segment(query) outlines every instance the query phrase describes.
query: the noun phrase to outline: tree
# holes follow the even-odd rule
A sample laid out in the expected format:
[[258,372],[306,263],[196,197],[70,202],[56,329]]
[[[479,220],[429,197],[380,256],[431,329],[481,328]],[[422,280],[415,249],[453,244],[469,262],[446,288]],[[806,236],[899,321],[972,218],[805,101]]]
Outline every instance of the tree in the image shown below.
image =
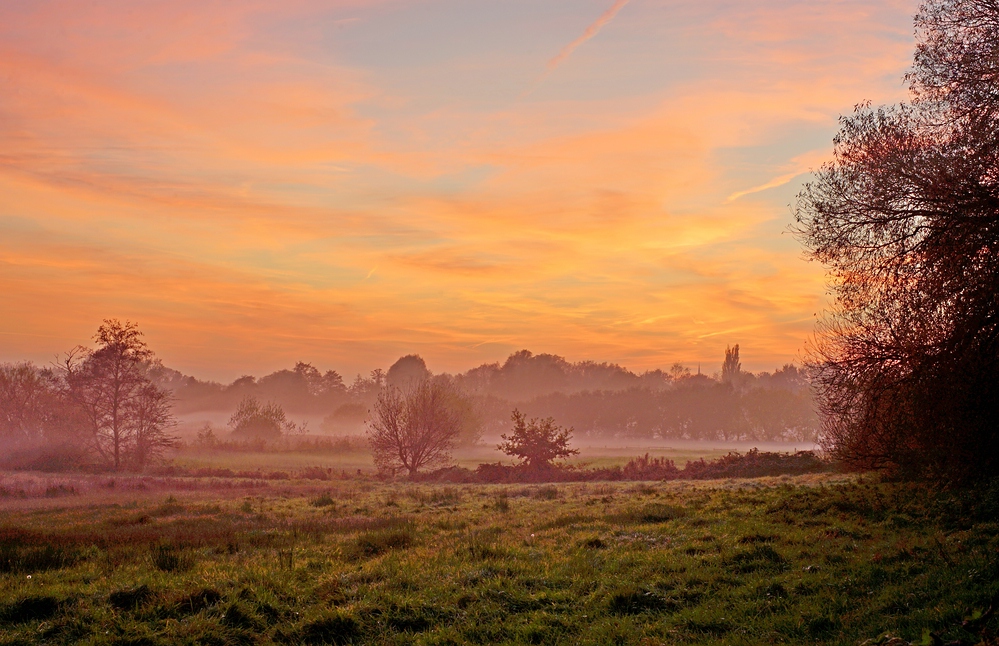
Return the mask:
[[833,158],[799,194],[795,229],[809,256],[827,266],[835,303],[819,323],[809,364],[823,421],[822,443],[836,456],[861,468],[885,468],[901,474],[964,481],[999,474],[999,261],[999,5],[993,0],[928,0],[916,15],[917,45],[913,69],[908,76],[912,97],[909,103],[891,107],[858,106],[852,116],[842,118]]
[[512,412],[513,429],[510,435],[500,435],[504,441],[496,447],[507,454],[519,458],[522,464],[531,469],[540,470],[551,468],[553,460],[578,454],[578,450],[569,448],[568,444],[573,432],[572,428],[566,429],[556,425],[551,417],[542,420],[532,419],[528,423],[521,412],[516,409]]
[[142,339],[142,334],[134,323],[107,318],[95,334],[96,349],[78,348],[67,355],[61,365],[67,386],[68,395],[86,420],[91,447],[102,462],[116,470],[129,466],[141,467],[177,441],[167,430],[173,423],[168,394],[153,384],[147,374],[153,355]]
[[369,422],[368,440],[374,455],[375,464],[381,469],[393,471],[403,467],[412,477],[422,468],[447,465],[451,459],[451,452],[462,429],[462,416],[453,404],[459,395],[448,382],[441,380],[427,380],[413,384],[407,392],[389,386],[380,392],[374,406],[374,414]]
[[431,373],[426,366],[425,361],[418,355],[413,354],[401,357],[389,368],[385,376],[387,385],[402,390],[407,390],[414,384],[425,380],[431,377]]
[[732,348],[726,347],[725,358],[722,365],[721,378],[723,383],[734,385],[738,385],[741,375],[741,366],[739,354],[739,345],[737,344]]
[[162,457],[166,450],[177,445],[177,438],[163,431],[174,423],[171,409],[172,403],[169,393],[151,383],[146,383],[140,389],[130,412],[132,417],[132,429],[128,451],[129,464],[139,471]]
[[43,470],[62,470],[81,465],[87,452],[86,438],[82,436],[81,429],[83,420],[79,410],[66,395],[65,383],[51,369],[41,369],[28,362],[13,364],[0,364],[0,447],[0,462],[9,467]]
[[285,412],[280,405],[268,402],[262,405],[253,397],[248,396],[243,398],[228,422],[234,436],[249,439],[278,440],[281,436],[283,430],[288,430],[289,424]]
[[302,377],[307,385],[309,394],[316,397],[334,394],[342,394],[346,392],[346,387],[340,374],[333,370],[329,370],[324,374],[309,363],[301,362],[297,362],[294,368],[294,372]]
[[6,443],[19,444],[40,440],[44,438],[48,431],[50,413],[57,388],[54,377],[50,372],[40,370],[28,362],[13,364],[0,364],[0,439]]

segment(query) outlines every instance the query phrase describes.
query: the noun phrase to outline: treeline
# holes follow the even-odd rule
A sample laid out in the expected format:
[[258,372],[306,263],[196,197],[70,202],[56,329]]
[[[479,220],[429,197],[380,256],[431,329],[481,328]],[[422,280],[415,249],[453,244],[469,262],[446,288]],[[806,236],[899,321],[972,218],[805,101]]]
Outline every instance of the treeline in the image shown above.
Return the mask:
[[[752,387],[737,387],[710,379],[697,377],[678,381],[665,390],[634,388],[623,391],[586,392],[571,394],[555,393],[534,399],[520,406],[531,417],[552,417],[575,429],[577,437],[600,438],[675,439],[747,441],[814,441],[818,428],[818,420],[808,387],[792,388],[757,384]],[[778,372],[798,372],[792,365]]]
[[[570,362],[555,355],[518,351],[502,363],[487,364],[456,375],[430,373],[420,356],[404,356],[387,369],[356,377],[349,385],[333,369],[323,372],[305,362],[257,379],[247,375],[227,384],[198,380],[162,366],[154,357],[134,324],[108,320],[98,329],[93,348],[77,347],[50,368],[24,363],[0,365],[0,462],[5,466],[49,470],[70,468],[143,469],[177,444],[174,415],[224,411],[231,414],[227,427],[204,427],[192,443],[202,447],[239,449],[258,446],[270,450],[318,430],[331,435],[359,435],[371,429],[369,417],[381,393],[397,388],[402,393],[427,380],[447,385],[450,408],[461,426],[456,442],[466,445],[510,431],[510,410],[518,409],[530,418],[554,418],[562,426],[574,428],[577,439],[674,439],[746,441],[815,440],[818,424],[806,378],[790,364],[770,374],[742,372],[738,346],[727,351],[720,373],[709,377],[676,364],[669,369],[636,374],[612,363]],[[323,417],[319,430],[292,421],[297,414]]]
[[388,386],[402,389],[429,377],[445,381],[462,393],[473,409],[463,441],[473,441],[481,435],[495,436],[509,429],[510,411],[515,407],[532,417],[552,417],[575,429],[578,438],[692,439],[697,440],[814,441],[819,426],[806,377],[792,364],[768,374],[741,371],[738,345],[729,350],[717,377],[696,373],[677,363],[667,371],[657,370],[637,374],[615,364],[587,361],[572,363],[557,355],[535,354],[525,350],[512,354],[505,362],[486,364],[463,373],[431,375],[422,358],[408,354],[386,370],[376,369],[367,376],[358,375],[349,385],[334,370],[321,371],[304,361],[258,379],[246,375],[228,384],[201,381],[161,367],[153,374],[159,385],[173,392],[177,414],[235,410],[247,399],[278,404],[290,415],[324,416],[319,431],[334,434],[361,433],[379,393]]
[[29,363],[0,364],[0,464],[11,467],[56,470],[84,467],[119,470],[141,470],[158,459],[164,451],[176,444],[176,438],[169,432],[173,424],[170,393],[153,382],[151,374],[157,365],[134,323],[106,320],[94,337],[96,348],[78,347],[66,353],[56,366],[42,369]]

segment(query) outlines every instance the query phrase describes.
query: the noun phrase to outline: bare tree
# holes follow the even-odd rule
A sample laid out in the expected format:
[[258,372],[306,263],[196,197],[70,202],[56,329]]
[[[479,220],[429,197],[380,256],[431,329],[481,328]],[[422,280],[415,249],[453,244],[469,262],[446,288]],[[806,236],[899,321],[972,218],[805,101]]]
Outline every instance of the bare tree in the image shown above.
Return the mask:
[[451,384],[438,380],[427,380],[415,384],[405,393],[392,387],[382,390],[375,403],[373,419],[369,423],[368,437],[376,465],[381,469],[394,470],[400,468],[406,469],[410,476],[414,475],[422,468],[445,465],[451,461],[451,454],[462,427],[462,416],[454,404],[458,396]]
[[169,393],[148,382],[139,389],[131,406],[132,428],[127,449],[130,465],[139,470],[160,458],[166,450],[177,445],[177,439],[164,431],[174,424]]
[[92,448],[101,461],[117,470],[132,464],[141,466],[174,441],[167,431],[172,422],[167,393],[154,385],[147,376],[147,369],[153,355],[142,339],[142,334],[134,323],[106,319],[94,336],[98,348],[91,350],[81,346],[67,354],[62,365],[69,396],[87,420]]

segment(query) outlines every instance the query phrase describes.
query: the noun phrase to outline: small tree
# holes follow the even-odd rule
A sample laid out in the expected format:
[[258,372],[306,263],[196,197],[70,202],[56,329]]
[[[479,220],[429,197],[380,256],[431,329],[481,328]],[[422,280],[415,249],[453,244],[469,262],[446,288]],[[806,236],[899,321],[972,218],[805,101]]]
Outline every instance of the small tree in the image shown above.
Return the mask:
[[228,422],[233,435],[237,437],[270,440],[280,439],[283,429],[290,427],[282,406],[272,403],[261,405],[255,398],[247,396],[240,403]]
[[509,436],[505,434],[501,435],[503,442],[497,446],[506,454],[519,458],[522,464],[531,469],[547,469],[552,467],[552,461],[558,458],[563,458],[578,454],[578,450],[569,448],[568,444],[573,431],[572,427],[567,429],[556,425],[551,417],[542,420],[532,419],[528,423],[520,411],[515,409],[512,414],[514,425],[513,431]]
[[211,424],[207,422],[197,433],[195,444],[200,448],[214,449],[218,448],[220,442]]
[[451,453],[462,427],[462,418],[454,403],[458,395],[448,382],[436,380],[428,380],[415,384],[405,393],[392,386],[380,392],[374,406],[374,415],[369,423],[368,440],[374,454],[375,463],[380,469],[393,470],[403,467],[412,477],[422,468],[445,465],[451,461]]

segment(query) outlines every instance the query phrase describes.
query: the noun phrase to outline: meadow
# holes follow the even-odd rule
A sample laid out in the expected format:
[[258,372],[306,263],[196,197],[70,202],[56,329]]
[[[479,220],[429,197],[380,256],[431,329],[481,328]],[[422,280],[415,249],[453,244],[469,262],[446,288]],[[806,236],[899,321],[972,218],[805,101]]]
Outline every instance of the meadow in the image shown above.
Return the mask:
[[892,636],[917,643],[962,639],[975,644],[996,624],[988,609],[999,589],[999,492],[955,493],[838,474],[699,482],[566,483],[555,485],[424,485],[362,477],[330,481],[92,475],[52,478],[28,474],[2,474],[0,492],[0,644],[466,644],[632,644],[891,643]]
[[[301,435],[289,440],[286,446],[272,446],[270,450],[222,450],[198,446],[189,435],[181,448],[168,452],[169,463],[182,469],[277,470],[294,471],[314,467],[339,471],[373,473],[375,469],[371,453],[364,436],[341,436]],[[691,460],[715,460],[733,451],[745,452],[758,446],[763,451],[786,452],[817,449],[815,443],[703,442],[684,440],[646,442],[636,439],[626,443],[596,440],[592,443],[573,442],[580,453],[564,461],[568,465],[581,468],[602,468],[622,466],[637,455],[647,454],[653,458],[668,458],[681,467]],[[474,470],[481,463],[498,463],[511,464],[515,461],[496,447],[501,440],[497,435],[472,446],[461,446],[452,453],[454,465]]]

